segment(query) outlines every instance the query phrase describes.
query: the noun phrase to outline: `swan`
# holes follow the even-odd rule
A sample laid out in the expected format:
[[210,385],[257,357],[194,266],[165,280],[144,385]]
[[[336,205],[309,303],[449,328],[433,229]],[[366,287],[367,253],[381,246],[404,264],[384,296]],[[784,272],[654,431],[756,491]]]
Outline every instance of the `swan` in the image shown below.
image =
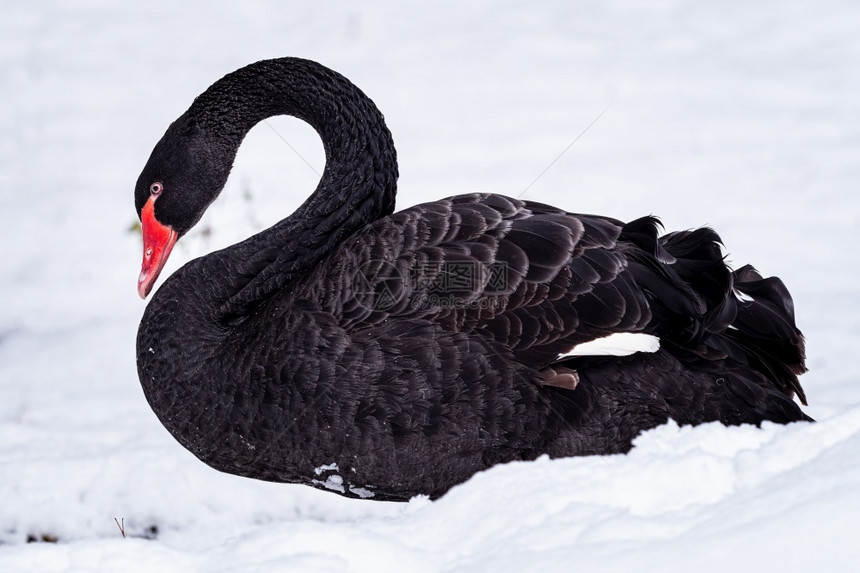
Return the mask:
[[[796,326],[791,296],[779,278],[763,278],[751,265],[732,270],[725,264],[718,235],[708,227],[660,235],[659,220],[649,216],[625,223],[609,217],[569,213],[561,208],[492,194],[459,195],[394,212],[398,167],[392,137],[376,105],[347,78],[311,60],[282,58],[256,62],[224,76],[196,98],[156,144],[137,181],[134,201],[141,223],[144,253],[137,291],[146,299],[177,240],[190,230],[223,189],[244,135],[258,122],[273,115],[292,115],[314,126],[323,143],[327,161],[318,187],[292,215],[242,242],[191,261],[165,280],[145,308],[137,336],[137,367],[142,388],[155,415],[180,444],[216,470],[263,480],[304,484],[358,498],[405,500],[421,493],[435,499],[481,470],[513,460],[628,452],[637,434],[673,419],[681,425],[718,421],[728,425],[809,420],[793,398],[807,404],[797,376],[804,371],[804,339]],[[626,355],[593,355],[585,349],[596,341],[623,335],[642,337],[645,347]]]

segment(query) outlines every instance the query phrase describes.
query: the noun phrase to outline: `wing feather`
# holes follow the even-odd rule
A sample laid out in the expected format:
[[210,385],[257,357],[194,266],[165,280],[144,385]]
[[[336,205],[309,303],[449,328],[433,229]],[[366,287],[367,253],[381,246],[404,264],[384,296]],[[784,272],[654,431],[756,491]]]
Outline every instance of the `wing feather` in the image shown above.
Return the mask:
[[[319,301],[340,316],[345,329],[356,331],[386,323],[414,319],[436,322],[451,331],[474,335],[500,347],[513,349],[512,359],[540,369],[577,344],[619,331],[643,331],[651,316],[646,295],[631,275],[629,251],[635,247],[618,243],[624,225],[607,217],[570,214],[550,206],[493,195],[474,194],[418,205],[375,222],[357,234],[333,255],[341,264],[320,266],[318,272],[329,275],[311,278],[310,284],[347,285],[335,290],[333,300]],[[638,223],[639,232],[646,237],[645,223]]]

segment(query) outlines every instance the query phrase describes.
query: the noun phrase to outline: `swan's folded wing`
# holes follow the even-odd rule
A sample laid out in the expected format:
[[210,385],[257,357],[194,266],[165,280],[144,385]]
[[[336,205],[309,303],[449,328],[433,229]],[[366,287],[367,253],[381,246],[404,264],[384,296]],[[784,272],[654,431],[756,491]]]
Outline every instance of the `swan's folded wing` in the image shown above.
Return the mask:
[[552,207],[498,196],[475,194],[419,205],[382,219],[347,241],[338,256],[338,276],[326,280],[336,288],[336,311],[347,329],[364,329],[394,318],[420,318],[435,322],[451,332],[475,333],[512,351],[518,360],[535,367],[548,364],[577,344],[615,332],[641,330],[651,317],[645,295],[626,271],[628,259],[617,243],[623,224],[610,218],[569,214]]

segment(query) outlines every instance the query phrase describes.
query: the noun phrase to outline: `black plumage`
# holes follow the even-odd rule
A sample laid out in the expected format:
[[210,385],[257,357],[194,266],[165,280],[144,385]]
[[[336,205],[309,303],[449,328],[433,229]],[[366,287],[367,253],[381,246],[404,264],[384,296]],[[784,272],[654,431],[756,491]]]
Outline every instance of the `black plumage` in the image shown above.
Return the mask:
[[[626,452],[636,434],[673,418],[681,424],[787,422],[808,419],[791,398],[796,394],[806,403],[796,376],[804,371],[803,338],[795,325],[792,299],[778,278],[763,279],[751,266],[732,272],[724,263],[718,236],[708,228],[659,236],[659,222],[649,216],[626,224],[607,217],[572,214],[551,206],[487,194],[456,196],[393,213],[397,175],[396,151],[381,114],[362,92],[339,74],[311,61],[286,58],[259,62],[225,76],[197,98],[157,144],[138,181],[135,194],[138,214],[151,205],[156,223],[181,236],[193,226],[222,189],[244,134],[264,117],[291,114],[315,126],[325,145],[327,164],[317,190],[292,216],[243,242],[188,263],[165,282],[147,307],[138,332],[138,371],[145,394],[157,416],[180,443],[213,468],[243,476],[323,487],[351,496],[399,500],[418,494],[438,496],[482,469],[511,460]],[[619,332],[659,336],[660,350],[626,356],[563,357],[579,344]]]

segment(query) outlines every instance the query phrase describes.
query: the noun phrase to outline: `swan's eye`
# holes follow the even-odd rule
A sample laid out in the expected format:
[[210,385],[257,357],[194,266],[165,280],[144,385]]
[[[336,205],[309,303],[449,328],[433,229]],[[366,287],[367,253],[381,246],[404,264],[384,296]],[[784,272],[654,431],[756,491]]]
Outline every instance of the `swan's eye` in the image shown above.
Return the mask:
[[151,195],[156,196],[160,194],[162,192],[163,188],[162,184],[159,182],[155,182],[151,184],[150,189]]

